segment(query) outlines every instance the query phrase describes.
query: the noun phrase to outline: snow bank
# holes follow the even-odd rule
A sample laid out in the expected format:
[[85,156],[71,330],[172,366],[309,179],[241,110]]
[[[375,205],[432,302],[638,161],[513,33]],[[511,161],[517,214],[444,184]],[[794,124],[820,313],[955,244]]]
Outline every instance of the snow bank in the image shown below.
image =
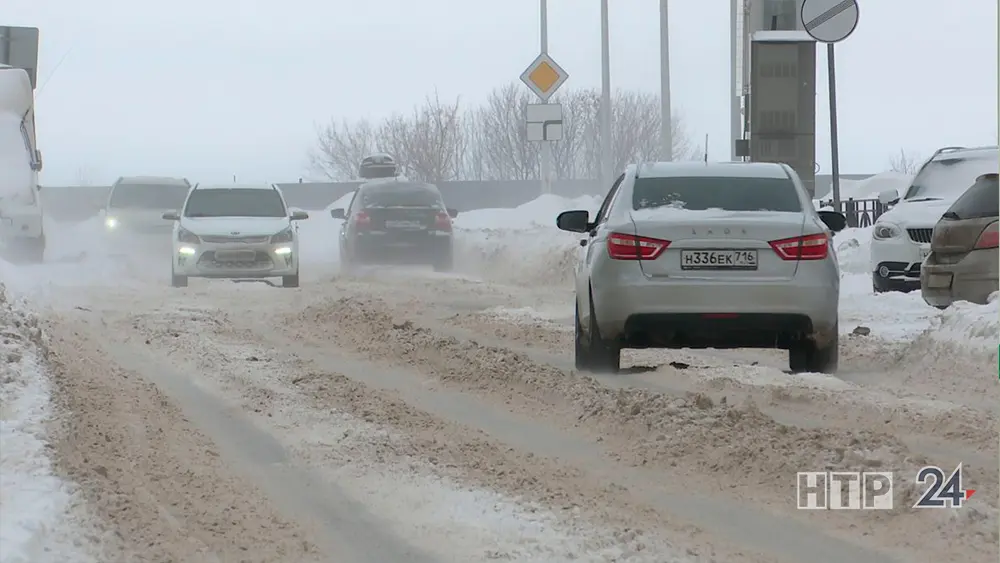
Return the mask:
[[929,326],[914,342],[912,348],[923,354],[943,357],[959,354],[996,365],[998,358],[998,342],[1000,342],[1000,292],[994,292],[985,306],[966,302],[956,302],[936,316],[930,321]]
[[556,218],[561,212],[569,210],[587,210],[593,213],[601,206],[602,198],[595,196],[583,196],[571,199],[553,195],[543,195],[514,209],[483,209],[462,213],[455,219],[455,226],[460,229],[469,230],[495,229],[520,230],[543,228],[554,229]]
[[[902,195],[911,184],[915,176],[892,171],[885,171],[862,180],[840,180],[840,186],[841,200],[856,199],[874,199],[883,191],[894,189]],[[829,205],[833,198],[832,191],[814,202],[818,208]]]
[[81,555],[73,542],[80,537],[69,520],[76,497],[72,487],[54,474],[48,454],[47,425],[50,415],[50,390],[42,365],[47,350],[46,339],[39,327],[37,317],[26,310],[23,303],[12,301],[5,285],[0,284],[0,354],[4,355],[0,367],[0,563],[59,561],[85,562],[95,559]]

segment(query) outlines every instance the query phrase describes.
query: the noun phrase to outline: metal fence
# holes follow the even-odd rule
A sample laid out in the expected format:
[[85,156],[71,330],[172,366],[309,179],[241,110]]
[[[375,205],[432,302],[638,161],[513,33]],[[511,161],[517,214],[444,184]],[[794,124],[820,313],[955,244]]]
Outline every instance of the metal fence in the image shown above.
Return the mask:
[[[839,211],[845,215],[848,227],[855,228],[861,228],[868,227],[874,224],[880,216],[888,210],[888,206],[884,205],[878,199],[849,199],[841,201]],[[832,200],[821,202],[821,206],[827,206],[834,207]]]

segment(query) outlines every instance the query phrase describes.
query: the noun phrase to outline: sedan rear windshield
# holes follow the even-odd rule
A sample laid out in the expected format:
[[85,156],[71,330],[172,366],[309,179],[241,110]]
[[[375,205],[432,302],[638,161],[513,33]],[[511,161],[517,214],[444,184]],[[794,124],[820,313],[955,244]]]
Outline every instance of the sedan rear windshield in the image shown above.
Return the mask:
[[422,188],[397,188],[393,189],[379,189],[362,192],[362,205],[367,208],[376,207],[440,207],[440,196],[437,192]]
[[792,179],[776,178],[714,177],[665,177],[661,178],[642,178],[636,180],[633,192],[633,209],[637,210],[661,207],[671,207],[692,210],[761,211],[802,212],[802,204]]
[[185,217],[197,218],[202,217],[286,217],[287,213],[281,197],[275,189],[244,188],[224,188],[220,189],[195,189],[189,198],[184,213]]
[[976,183],[971,186],[949,209],[945,214],[946,218],[957,220],[975,219],[1000,216],[1000,182],[997,174],[985,174],[977,179]]
[[123,183],[115,186],[111,195],[109,206],[113,208],[175,210],[182,206],[189,190],[188,186],[180,184],[127,184]]

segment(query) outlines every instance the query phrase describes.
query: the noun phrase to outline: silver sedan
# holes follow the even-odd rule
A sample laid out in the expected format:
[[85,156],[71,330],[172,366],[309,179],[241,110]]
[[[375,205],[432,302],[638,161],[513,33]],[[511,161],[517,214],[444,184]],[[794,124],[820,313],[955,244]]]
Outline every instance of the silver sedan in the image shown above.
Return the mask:
[[797,174],[787,165],[766,163],[652,163],[629,167],[617,180],[594,217],[582,210],[562,212],[556,221],[559,229],[587,234],[576,270],[576,366],[583,370],[619,372],[621,348],[777,348],[790,350],[790,370],[833,373],[838,363],[839,269],[832,244],[833,233],[846,227],[846,218],[839,213],[815,210]]

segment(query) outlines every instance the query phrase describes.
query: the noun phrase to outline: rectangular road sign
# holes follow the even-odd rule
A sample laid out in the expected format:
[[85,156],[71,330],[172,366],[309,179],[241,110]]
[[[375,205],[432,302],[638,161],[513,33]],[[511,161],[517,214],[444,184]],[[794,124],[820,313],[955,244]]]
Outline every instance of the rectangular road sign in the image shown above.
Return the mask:
[[563,135],[563,117],[561,104],[528,104],[526,108],[527,140],[536,142],[555,141],[561,140]]
[[541,53],[525,70],[519,78],[544,102],[550,98],[568,78],[568,73],[564,70],[546,53]]

